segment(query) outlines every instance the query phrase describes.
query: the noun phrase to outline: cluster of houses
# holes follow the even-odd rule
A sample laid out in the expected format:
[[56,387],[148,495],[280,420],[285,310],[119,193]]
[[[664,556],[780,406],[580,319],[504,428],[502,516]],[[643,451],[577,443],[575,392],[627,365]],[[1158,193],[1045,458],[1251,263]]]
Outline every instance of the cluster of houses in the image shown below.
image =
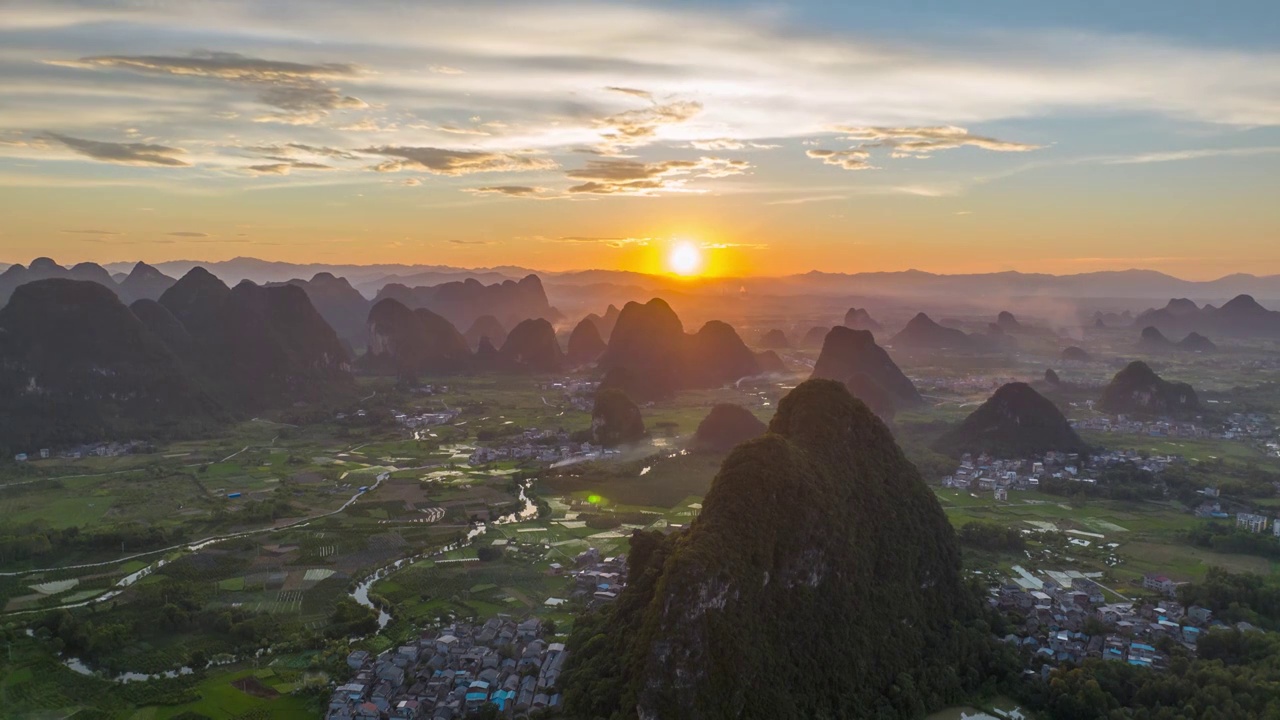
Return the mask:
[[1171,418],[1143,419],[1120,414],[1115,416],[1103,416],[1072,420],[1071,425],[1078,430],[1088,430],[1101,432],[1144,435],[1152,437],[1161,437],[1195,439],[1223,439],[1225,430],[1210,428],[1202,422],[1176,420]]
[[536,460],[553,464],[598,458],[618,452],[587,442],[577,442],[570,439],[570,435],[562,430],[548,430],[530,429],[520,434],[502,438],[493,445],[476,448],[467,460],[470,465],[475,466],[503,460]]
[[450,423],[458,416],[459,412],[455,410],[448,410],[437,412],[409,414],[401,412],[393,412],[393,417],[398,425],[412,429],[435,426]]
[[352,651],[346,662],[355,675],[333,691],[325,717],[329,720],[452,720],[470,715],[487,705],[494,705],[503,716],[561,707],[561,698],[556,689],[568,655],[563,643],[548,640],[541,621],[533,617],[520,622],[499,616],[479,625],[457,623],[424,633],[415,641],[375,655],[363,650]]
[[539,385],[540,390],[550,393],[561,393],[564,402],[571,409],[583,412],[589,412],[593,409],[594,399],[599,383],[591,380],[578,378],[566,378],[562,380],[544,383]]
[[1252,533],[1264,533],[1271,532],[1275,537],[1280,538],[1280,518],[1273,519],[1268,516],[1259,514],[1242,512],[1236,515],[1236,523],[1237,527]]
[[153,452],[155,447],[145,441],[128,441],[122,442],[112,441],[80,445],[68,448],[55,452],[48,448],[44,448],[28,453],[17,453],[14,457],[15,462],[21,463],[39,459],[49,459],[55,457],[65,459],[78,459],[92,457],[117,457],[130,454]]
[[[518,621],[502,614],[478,625],[460,621],[421,633],[416,640],[376,655],[360,649],[349,654],[347,662],[354,676],[332,692],[325,720],[454,720],[469,716],[492,704],[503,718],[535,712],[553,712],[560,708],[559,681],[569,654],[536,616]],[[625,556],[605,557],[594,547],[574,556],[571,568],[554,562],[547,573],[565,577],[570,585],[569,597],[589,606],[614,601],[625,586],[627,563]],[[570,601],[552,597],[544,603],[555,608]]]
[[1109,450],[1082,458],[1078,453],[1050,451],[1041,456],[1023,459],[998,459],[985,455],[974,456],[968,453],[962,456],[959,468],[952,474],[943,478],[943,487],[989,491],[993,491],[997,500],[1007,500],[1008,490],[1038,489],[1042,480],[1049,478],[1095,483],[1097,474],[1106,469],[1126,464],[1156,474],[1162,472],[1171,465],[1184,462],[1180,456],[1169,455],[1143,456],[1132,450]]
[[[1163,670],[1167,659],[1157,648],[1166,638],[1194,652],[1202,633],[1213,627],[1225,627],[1208,609],[1198,606],[1184,607],[1173,599],[1178,584],[1165,576],[1147,575],[1143,587],[1162,596],[1158,602],[1108,602],[1108,594],[1121,597],[1102,588],[1092,576],[1074,571],[1049,571],[1038,576],[1015,566],[1018,576],[993,591],[991,604],[1024,619],[1023,624],[1005,637],[1005,641],[1018,647],[1030,664],[1051,668],[1067,663],[1078,664],[1091,657]],[[1241,622],[1241,630],[1257,630]]]

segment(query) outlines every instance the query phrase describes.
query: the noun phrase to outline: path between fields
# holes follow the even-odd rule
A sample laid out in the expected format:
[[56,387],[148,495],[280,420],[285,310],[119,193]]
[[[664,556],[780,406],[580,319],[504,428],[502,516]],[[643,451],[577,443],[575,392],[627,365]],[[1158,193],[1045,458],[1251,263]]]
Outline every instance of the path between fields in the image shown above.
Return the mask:
[[[209,545],[231,539],[301,526],[316,520],[335,515],[344,511],[360,497],[375,490],[390,474],[385,472],[378,475],[374,484],[364,491],[358,490],[341,506],[335,510],[303,518],[284,524],[265,527],[234,533],[229,533],[174,545],[101,562],[77,564],[10,572],[0,572],[0,577],[18,577],[38,573],[101,567],[123,563],[132,560],[181,549],[198,550]],[[64,606],[49,607],[40,610],[55,609]]]

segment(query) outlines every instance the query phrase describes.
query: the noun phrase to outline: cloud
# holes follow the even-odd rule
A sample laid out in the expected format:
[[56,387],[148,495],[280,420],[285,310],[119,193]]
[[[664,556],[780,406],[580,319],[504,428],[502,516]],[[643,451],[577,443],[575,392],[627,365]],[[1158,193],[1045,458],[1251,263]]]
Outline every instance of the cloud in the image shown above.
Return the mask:
[[453,67],[445,65],[432,65],[428,67],[429,72],[437,74],[450,75],[460,75],[466,73],[463,70]]
[[821,160],[825,164],[840,167],[846,170],[861,170],[878,169],[869,163],[870,153],[863,150],[848,150],[840,151],[825,149],[810,149],[805,152],[808,157]]
[[717,139],[696,140],[690,142],[690,146],[696,149],[707,151],[737,150],[752,149],[775,149],[781,146],[774,144],[765,144],[728,138],[715,138]]
[[480,136],[488,136],[492,133],[479,129],[459,127],[451,125],[442,125],[435,128],[437,131],[450,134]]
[[287,158],[272,158],[278,162],[246,166],[248,171],[258,174],[289,175],[293,169],[306,170],[333,170],[332,166],[319,163],[292,160]]
[[619,248],[631,246],[646,246],[653,242],[653,238],[616,237],[570,236],[556,238],[555,242],[582,244],[602,244],[614,248]]
[[254,122],[272,122],[296,125],[314,124],[325,117],[333,110],[368,107],[366,103],[358,98],[347,96],[325,82],[337,78],[351,78],[361,74],[356,66],[343,63],[312,64],[262,59],[233,53],[213,52],[179,56],[153,55],[106,55],[85,57],[75,61],[50,61],[55,65],[86,69],[116,69],[155,75],[202,78],[230,84],[257,87],[259,102],[277,108],[278,111],[255,117]]
[[1142,164],[1185,161],[1217,157],[1247,157],[1280,153],[1280,146],[1262,146],[1258,147],[1190,149],[1182,150],[1144,153],[1128,156],[1109,157],[1101,160],[1101,164]]
[[394,132],[399,129],[396,123],[382,124],[371,118],[364,118],[358,121],[344,125],[337,129],[349,132]]
[[469,188],[464,188],[464,192],[481,195],[486,194],[494,194],[517,198],[551,199],[558,196],[550,193],[547,188],[531,186],[515,185],[501,185],[499,186],[492,186]]
[[595,119],[592,124],[598,129],[603,142],[598,149],[608,154],[616,154],[619,150],[647,144],[655,139],[661,126],[683,123],[698,115],[703,109],[702,102],[683,100],[660,103],[647,91],[630,88],[611,87],[606,89],[651,101],[649,107],[626,111]]
[[639,89],[624,87],[611,86],[604,89],[613,92],[632,96],[651,101],[655,100],[651,92]]
[[658,191],[683,190],[688,178],[719,178],[742,174],[752,167],[747,161],[712,157],[702,157],[696,160],[672,160],[648,163],[629,159],[607,159],[589,160],[585,167],[569,171],[565,175],[571,179],[587,181],[567,189],[570,194],[596,194],[603,195],[626,194],[650,195]]
[[715,243],[705,242],[699,245],[700,248],[705,249],[719,250],[724,249],[767,249],[769,246],[763,243],[731,243],[719,242]]
[[144,143],[119,143],[84,139],[50,132],[45,135],[51,139],[61,143],[77,153],[100,161],[126,165],[145,166],[189,167],[191,164],[177,157],[185,154],[185,150],[156,144]]
[[449,239],[450,244],[463,245],[490,245],[495,243],[490,241],[480,240]]
[[876,126],[866,127],[846,126],[835,126],[834,130],[847,136],[843,139],[862,142],[861,148],[884,147],[892,150],[892,157],[925,157],[931,152],[970,146],[997,152],[1026,152],[1042,148],[1038,145],[1000,140],[990,137],[971,134],[967,129],[955,126],[888,127]]
[[422,185],[422,180],[418,178],[407,178],[401,182],[402,185],[407,186],[414,187]]
[[172,237],[193,238],[205,238],[209,237],[208,233],[191,231],[176,231],[167,233],[165,234]]
[[116,236],[124,234],[122,233],[114,231],[90,229],[86,229],[76,230],[68,229],[66,230],[61,230],[62,233],[104,236]]
[[872,149],[888,149],[893,159],[911,158],[924,159],[930,157],[931,153],[968,146],[999,152],[1026,152],[1039,149],[1038,145],[1000,140],[985,136],[971,134],[967,129],[955,126],[890,127],[882,126],[857,127],[853,126],[834,126],[833,131],[844,134],[842,139],[861,143],[854,148],[847,150],[813,149],[805,151],[807,156],[846,170],[860,170],[879,169],[870,162]]
[[455,176],[487,172],[520,172],[553,169],[558,165],[548,158],[526,153],[452,150],[430,147],[414,147],[382,146],[362,149],[361,153],[392,158],[374,167],[377,172],[397,172],[403,169],[420,170],[440,175]]
[[796,198],[773,201],[766,203],[768,205],[795,205],[847,199],[845,195],[825,195],[817,196]]

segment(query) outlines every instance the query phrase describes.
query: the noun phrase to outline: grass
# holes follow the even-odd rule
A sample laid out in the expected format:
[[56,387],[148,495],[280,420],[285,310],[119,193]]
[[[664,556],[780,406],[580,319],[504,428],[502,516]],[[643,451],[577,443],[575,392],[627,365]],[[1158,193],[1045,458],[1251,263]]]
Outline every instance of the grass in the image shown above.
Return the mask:
[[265,712],[272,720],[310,720],[316,717],[317,709],[302,698],[288,695],[270,699],[251,696],[232,686],[232,682],[254,675],[255,671],[251,669],[242,669],[229,672],[215,672],[195,687],[201,697],[199,701],[173,706],[143,708],[154,713],[150,716],[156,720],[164,720],[186,712],[205,714],[214,720],[229,719],[253,711]]

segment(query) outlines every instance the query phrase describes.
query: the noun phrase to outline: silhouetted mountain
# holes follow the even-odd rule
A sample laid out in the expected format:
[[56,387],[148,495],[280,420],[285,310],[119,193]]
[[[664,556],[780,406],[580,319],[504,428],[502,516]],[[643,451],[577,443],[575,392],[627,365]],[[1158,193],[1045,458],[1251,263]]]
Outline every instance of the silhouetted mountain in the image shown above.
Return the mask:
[[561,371],[566,363],[552,326],[546,319],[530,319],[518,323],[510,332],[498,353],[499,360],[504,371],[515,372],[550,373]]
[[605,351],[607,346],[601,336],[598,323],[588,317],[579,322],[572,332],[568,340],[566,362],[573,367],[578,367],[596,362]]
[[164,306],[154,299],[139,299],[129,306],[130,311],[180,359],[193,367],[197,367],[197,346],[184,325]]
[[96,441],[163,438],[186,435],[225,417],[218,403],[208,396],[170,349],[105,286],[98,282],[47,278],[19,285],[0,314],[0,449],[7,453],[33,452],[41,448]]
[[356,350],[362,350],[367,347],[369,339],[367,319],[372,303],[353,287],[346,278],[338,277],[326,272],[316,274],[310,281],[297,279],[289,280],[287,284],[294,285],[303,289],[314,307],[337,334],[340,339]]
[[477,319],[463,335],[470,348],[478,348],[481,339],[487,336],[495,347],[500,346],[506,341],[507,331],[500,321],[491,315],[484,315]]
[[832,328],[828,326],[814,326],[808,330],[802,339],[801,343],[801,347],[808,348],[820,348],[823,344],[828,333]]
[[938,324],[929,318],[925,313],[920,312],[909,322],[906,327],[890,340],[889,345],[896,349],[916,351],[951,350],[983,350],[988,342],[975,336],[967,335],[963,331]]
[[693,335],[684,338],[682,358],[683,370],[681,374],[685,379],[685,386],[694,388],[715,387],[731,383],[741,378],[759,374],[761,370],[755,355],[730,325],[720,321],[713,320],[707,322]]
[[517,282],[510,280],[491,285],[485,285],[473,279],[432,286],[411,288],[400,284],[389,284],[382,288],[375,300],[395,299],[411,309],[425,308],[447,319],[456,327],[469,327],[482,316],[491,315],[506,327],[512,327],[523,320],[542,318],[554,322],[562,318],[559,312],[550,306],[541,281],[536,275],[530,275]]
[[1118,373],[1104,389],[1098,407],[1106,412],[1119,414],[1178,415],[1198,411],[1200,407],[1196,393],[1189,384],[1166,381],[1154,372],[1145,362],[1134,361]]
[[125,304],[130,305],[139,300],[158,300],[160,296],[174,284],[176,280],[162,273],[155,268],[139,261],[123,280],[119,282],[116,292]]
[[1177,348],[1184,351],[1206,353],[1216,352],[1218,348],[1210,339],[1195,332],[1191,332],[1187,336],[1177,343]]
[[846,313],[843,324],[844,326],[852,329],[869,331],[875,333],[881,332],[883,329],[882,325],[871,317],[866,309],[858,308],[850,308]]
[[756,360],[760,373],[779,373],[786,372],[787,368],[786,364],[780,356],[773,350],[766,350],[755,353]]
[[822,351],[814,367],[812,378],[847,382],[856,374],[864,374],[896,399],[894,406],[914,404],[921,402],[921,398],[913,383],[902,372],[885,350],[877,345],[870,331],[849,329],[841,325],[830,329],[824,340]]
[[217,384],[219,398],[226,398],[231,406],[248,411],[333,395],[353,389],[348,352],[332,329],[319,314],[302,289],[292,285],[264,287],[245,281],[231,289],[200,267],[189,272],[162,295],[159,301],[183,326],[193,340],[201,372]]
[[1022,325],[1013,314],[1007,311],[1001,311],[997,317],[996,325],[1005,332],[1018,332],[1024,329]]
[[103,267],[93,263],[80,263],[71,268],[63,267],[48,257],[40,257],[32,261],[29,266],[13,265],[0,274],[0,306],[4,305],[18,287],[24,284],[46,279],[70,279],[95,282],[114,291],[118,287],[110,275]]
[[603,317],[594,313],[587,315],[585,319],[590,321],[595,324],[603,341],[607,343],[610,337],[620,315],[620,312],[615,305],[610,304],[607,309]]
[[602,388],[597,391],[592,412],[591,432],[594,442],[607,447],[611,447],[644,439],[646,432],[641,413],[635,403],[620,388]]
[[1057,406],[1026,383],[1017,382],[1004,385],[958,426],[945,434],[935,442],[934,449],[946,454],[984,453],[1003,458],[1023,458],[1051,451],[1084,452],[1088,449]]
[[1064,361],[1081,362],[1087,362],[1091,360],[1092,356],[1082,348],[1075,346],[1070,346],[1062,350],[1061,357]]
[[1057,373],[1051,368],[1046,368],[1044,375],[1044,380],[1047,384],[1055,386],[1060,385],[1061,381]]
[[1141,332],[1136,347],[1139,351],[1147,353],[1163,353],[1168,352],[1174,349],[1174,344],[1166,338],[1160,330],[1153,326],[1146,326]]
[[422,308],[411,310],[396,300],[385,299],[376,303],[371,310],[368,319],[370,339],[369,351],[362,360],[365,368],[373,372],[393,374],[404,377],[415,377],[421,374],[455,373],[470,369],[471,353],[465,339],[449,321],[438,314]]
[[625,305],[598,365],[607,370],[621,368],[627,371],[624,387],[631,396],[642,401],[667,396],[681,389],[719,386],[760,371],[755,357],[731,326],[717,321],[709,321],[695,335],[686,335],[678,317],[663,300],[655,298],[644,304],[630,302]]
[[1166,333],[1175,335],[1193,332],[1236,337],[1280,337],[1280,312],[1267,310],[1248,295],[1239,295],[1219,308],[1209,305],[1197,307],[1194,302],[1184,299],[1172,299],[1164,308],[1148,310],[1138,316],[1138,323],[1157,327]]
[[694,447],[699,450],[714,452],[727,452],[741,443],[764,434],[768,427],[748,409],[739,405],[728,403],[722,403],[714,406],[706,417],[700,422],[694,435]]
[[790,342],[785,333],[779,329],[771,329],[760,338],[759,347],[770,349],[788,349],[790,346]]
[[907,401],[899,399],[882,384],[870,375],[864,372],[856,372],[845,381],[845,387],[854,397],[862,401],[874,413],[884,421],[889,422],[895,417],[899,406],[909,404]]
[[956,538],[936,498],[898,447],[887,427],[837,382],[810,379],[782,400],[766,435],[737,446],[725,461],[690,528],[678,534],[636,533],[630,546],[628,584],[616,603],[577,621],[569,641],[570,659],[562,679],[566,714],[576,718],[763,718],[786,720],[803,718],[918,717],[983,681],[993,650],[976,595],[964,587]]

